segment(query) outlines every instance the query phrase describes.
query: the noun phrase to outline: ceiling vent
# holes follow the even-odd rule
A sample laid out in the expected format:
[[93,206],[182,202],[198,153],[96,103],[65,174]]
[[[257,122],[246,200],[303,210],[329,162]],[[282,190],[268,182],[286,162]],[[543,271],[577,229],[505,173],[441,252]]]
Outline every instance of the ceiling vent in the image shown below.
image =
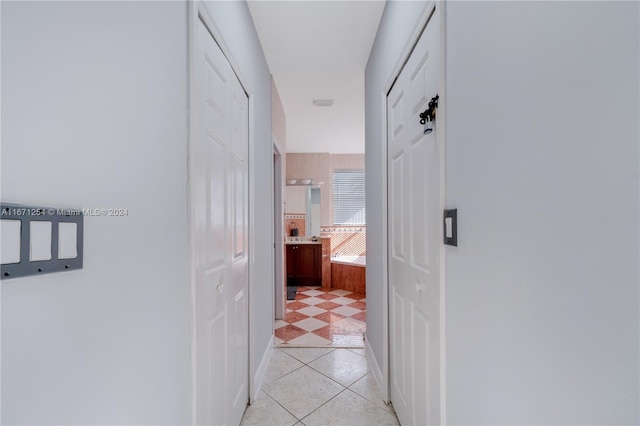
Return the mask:
[[314,106],[321,107],[329,107],[333,106],[334,102],[334,100],[332,99],[314,99],[313,102]]

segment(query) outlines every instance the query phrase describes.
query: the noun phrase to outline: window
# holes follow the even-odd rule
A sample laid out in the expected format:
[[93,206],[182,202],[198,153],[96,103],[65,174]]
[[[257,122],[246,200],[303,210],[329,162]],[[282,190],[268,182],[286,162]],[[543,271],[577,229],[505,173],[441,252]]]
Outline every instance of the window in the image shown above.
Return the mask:
[[333,219],[335,225],[366,224],[365,211],[365,174],[364,170],[335,170],[333,174]]

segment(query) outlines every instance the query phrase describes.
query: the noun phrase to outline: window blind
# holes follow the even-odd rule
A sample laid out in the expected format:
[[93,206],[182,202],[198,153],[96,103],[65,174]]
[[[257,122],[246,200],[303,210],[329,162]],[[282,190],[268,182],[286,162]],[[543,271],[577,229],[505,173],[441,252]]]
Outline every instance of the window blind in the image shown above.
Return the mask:
[[339,225],[366,224],[365,205],[365,172],[362,170],[336,170],[333,174],[333,208],[334,224]]

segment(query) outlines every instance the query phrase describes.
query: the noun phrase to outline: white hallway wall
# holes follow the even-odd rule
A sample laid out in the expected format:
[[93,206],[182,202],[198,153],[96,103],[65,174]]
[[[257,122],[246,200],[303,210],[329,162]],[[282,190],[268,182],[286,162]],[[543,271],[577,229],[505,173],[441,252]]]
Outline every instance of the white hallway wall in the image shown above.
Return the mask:
[[[446,6],[447,80],[445,102],[447,121],[446,174],[447,207],[459,208],[459,246],[446,251],[447,423],[454,424],[638,424],[639,387],[639,179],[639,12],[637,3],[593,2],[449,2]],[[368,338],[379,365],[382,361],[382,270],[380,197],[384,144],[377,121],[383,116],[381,92],[421,8],[419,4],[388,2],[366,72],[368,236]]]
[[186,423],[190,418],[189,305],[190,301],[187,226],[187,116],[186,112],[187,56],[186,7],[183,3],[2,2],[2,200],[49,206],[127,208],[127,217],[85,217],[84,270],[2,281],[2,391],[3,424],[141,423]]
[[[191,422],[190,307],[187,208],[187,7],[185,2],[21,2],[2,2],[2,200],[56,206],[129,208],[127,218],[85,217],[85,265],[82,271],[2,281],[2,422],[8,424],[187,424]],[[218,27],[254,94],[254,147],[256,160],[252,166],[256,197],[251,206],[256,222],[251,263],[255,277],[272,277],[271,242],[272,219],[260,206],[269,206],[271,171],[270,76],[245,2],[208,4]],[[251,319],[256,331],[251,340],[252,365],[261,359],[272,333],[272,304],[252,304]],[[267,300],[274,285],[264,279],[253,288],[252,300]]]

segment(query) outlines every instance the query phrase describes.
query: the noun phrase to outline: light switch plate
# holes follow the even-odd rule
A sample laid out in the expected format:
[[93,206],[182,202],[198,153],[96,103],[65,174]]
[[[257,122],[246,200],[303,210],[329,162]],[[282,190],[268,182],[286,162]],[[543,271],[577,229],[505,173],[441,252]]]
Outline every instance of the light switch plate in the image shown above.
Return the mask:
[[0,279],[6,279],[81,269],[83,265],[83,212],[79,209],[40,207],[1,202],[0,207],[0,217],[2,224],[1,242],[3,251],[1,259]]
[[444,211],[443,234],[444,240],[444,245],[457,246],[457,209],[449,209]]

